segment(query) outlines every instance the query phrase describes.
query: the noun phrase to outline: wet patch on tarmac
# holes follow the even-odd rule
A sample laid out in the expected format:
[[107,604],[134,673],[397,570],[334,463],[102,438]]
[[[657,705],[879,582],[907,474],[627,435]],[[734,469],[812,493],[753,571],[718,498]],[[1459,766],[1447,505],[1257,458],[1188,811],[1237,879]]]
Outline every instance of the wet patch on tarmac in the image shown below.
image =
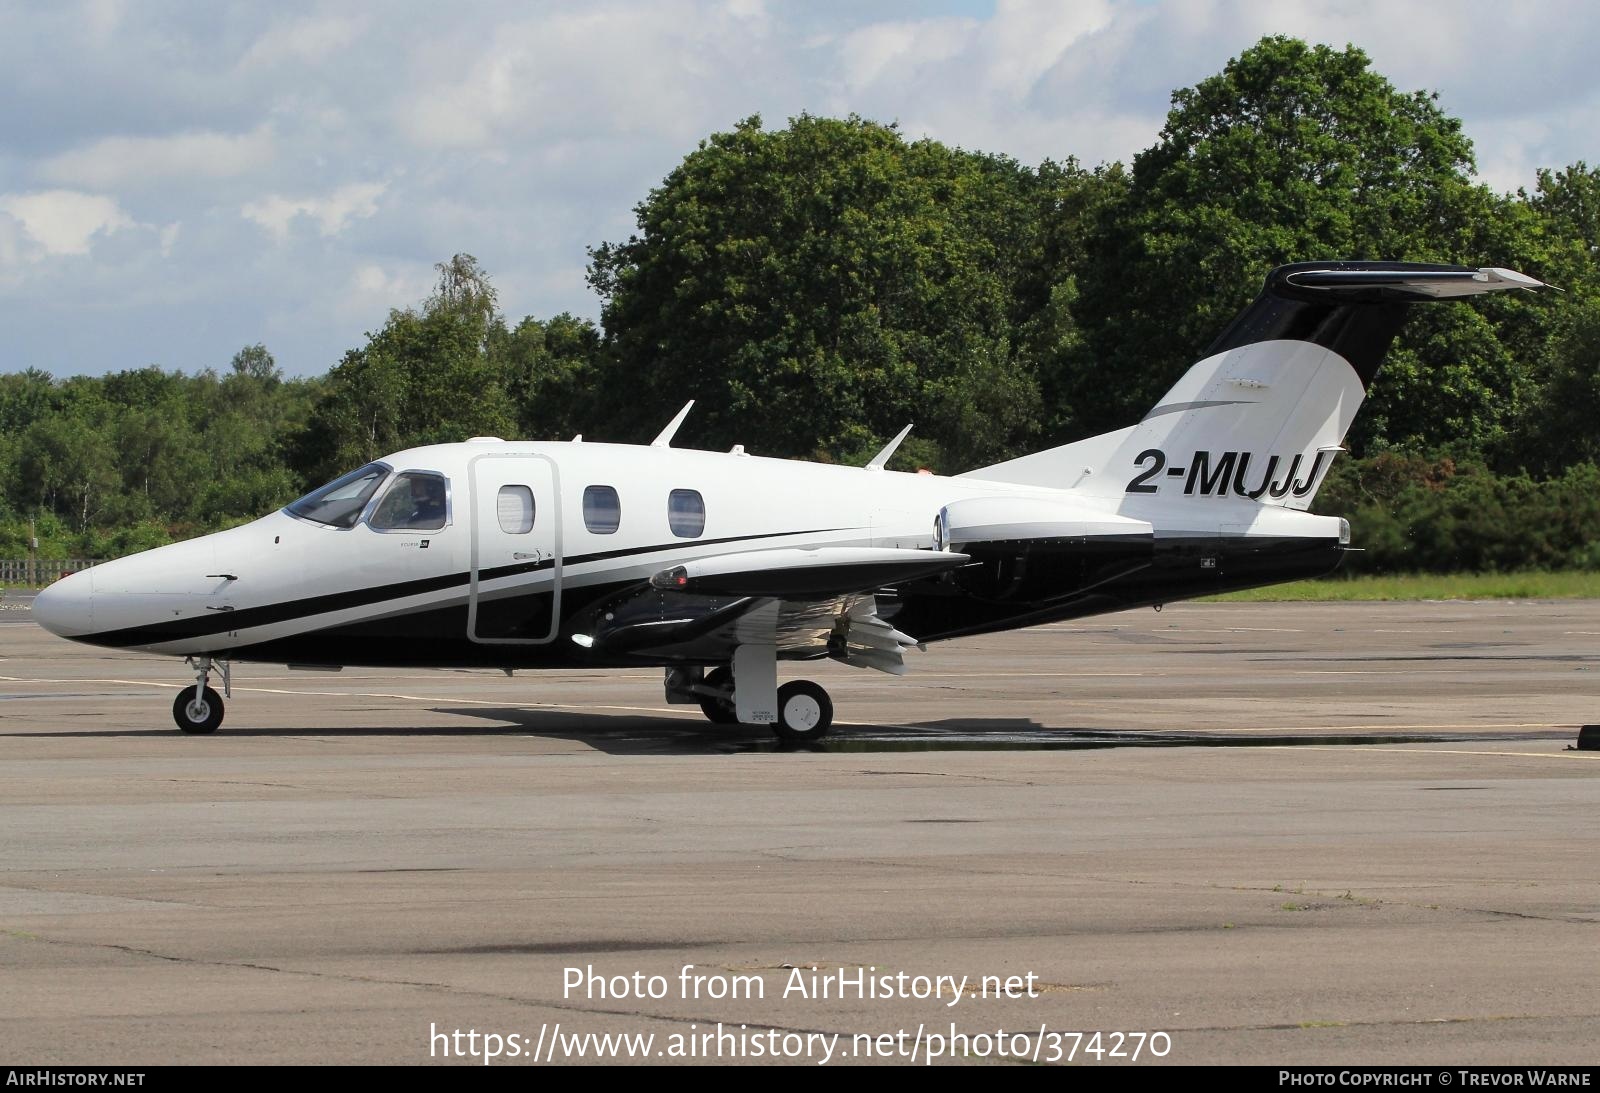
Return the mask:
[[1437,733],[1308,733],[1278,734],[1257,732],[1243,734],[1078,730],[1041,730],[1030,733],[907,732],[888,734],[837,730],[824,740],[806,745],[770,740],[743,741],[720,750],[731,751],[807,751],[835,753],[953,751],[1047,751],[1125,748],[1176,748],[1187,747],[1228,748],[1456,743],[1491,739],[1516,740],[1565,738],[1566,734],[1520,734],[1490,737],[1481,734]]
[[781,742],[764,726],[713,726],[695,721],[634,716],[601,716],[519,708],[473,708],[440,708],[434,711],[509,723],[532,735],[568,739],[613,754],[734,754],[794,752],[839,753],[965,751],[1048,751],[1126,748],[1242,748],[1447,743],[1570,739],[1570,732],[1563,729],[1521,731],[1510,733],[1439,731],[1258,730],[1239,732],[1161,729],[1099,729],[1088,727],[1046,727],[1028,718],[963,718],[890,725],[838,723],[821,742]]

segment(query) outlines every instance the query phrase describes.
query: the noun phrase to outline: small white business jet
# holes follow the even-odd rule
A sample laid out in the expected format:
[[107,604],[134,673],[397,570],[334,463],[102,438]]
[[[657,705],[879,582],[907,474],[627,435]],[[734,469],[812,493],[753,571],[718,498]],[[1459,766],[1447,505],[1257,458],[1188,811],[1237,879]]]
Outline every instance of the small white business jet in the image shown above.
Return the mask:
[[1138,425],[952,477],[887,471],[886,464],[908,427],[863,469],[669,447],[689,405],[648,446],[485,439],[405,450],[353,471],[254,523],[104,564],[62,579],[36,597],[33,617],[54,634],[91,644],[184,656],[197,674],[172,707],[183,732],[213,733],[223,719],[223,701],[207,683],[216,671],[228,696],[232,660],[329,670],[348,665],[516,669],[661,666],[668,703],[696,703],[713,723],[769,724],[786,741],[822,738],[834,717],[829,695],[809,680],[778,684],[777,661],[828,659],[898,675],[922,644],[1324,574],[1336,568],[1350,544],[1346,520],[1306,512],[1410,304],[1543,285],[1515,271],[1425,264],[1334,262],[1290,264],[1271,271],[1261,294]]

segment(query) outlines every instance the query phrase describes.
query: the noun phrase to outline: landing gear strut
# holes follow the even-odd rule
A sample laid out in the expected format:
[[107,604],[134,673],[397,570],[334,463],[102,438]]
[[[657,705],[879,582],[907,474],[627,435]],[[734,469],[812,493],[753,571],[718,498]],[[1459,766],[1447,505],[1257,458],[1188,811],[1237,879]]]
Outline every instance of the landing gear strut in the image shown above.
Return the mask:
[[186,662],[196,670],[196,684],[179,691],[173,705],[173,717],[179,729],[188,734],[213,734],[221,724],[224,714],[223,699],[208,684],[209,676],[215,665],[222,673],[224,691],[231,698],[231,675],[229,662],[224,661],[216,666],[210,656],[189,657]]

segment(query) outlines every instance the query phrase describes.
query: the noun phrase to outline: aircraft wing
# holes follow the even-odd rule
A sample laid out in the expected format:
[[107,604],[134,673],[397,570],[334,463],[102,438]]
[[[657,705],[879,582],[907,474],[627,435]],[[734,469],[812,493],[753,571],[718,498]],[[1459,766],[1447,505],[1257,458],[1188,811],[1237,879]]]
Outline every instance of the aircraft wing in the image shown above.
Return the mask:
[[952,569],[970,560],[963,554],[941,551],[868,547],[826,547],[811,549],[791,548],[733,553],[698,559],[659,573],[650,581],[655,588],[708,595],[762,596],[789,598],[830,597],[868,590]]
[[636,656],[650,661],[725,662],[741,644],[774,645],[787,660],[831,655],[853,665],[903,674],[903,650],[919,645],[917,639],[900,632],[877,615],[874,592],[896,584],[953,570],[969,561],[967,555],[946,551],[869,547],[828,547],[739,552],[696,559],[667,569],[595,607],[579,643],[601,654]]

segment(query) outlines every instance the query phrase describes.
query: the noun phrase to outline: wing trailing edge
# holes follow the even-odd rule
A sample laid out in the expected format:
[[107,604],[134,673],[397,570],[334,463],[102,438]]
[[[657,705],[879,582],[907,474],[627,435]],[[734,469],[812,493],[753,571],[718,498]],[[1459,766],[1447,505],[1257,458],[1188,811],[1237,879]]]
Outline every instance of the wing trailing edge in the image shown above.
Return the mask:
[[787,599],[812,599],[857,593],[950,570],[966,563],[969,556],[953,552],[876,547],[825,547],[813,549],[788,548],[732,553],[693,560],[654,575],[650,583],[659,590],[718,596],[757,596]]

